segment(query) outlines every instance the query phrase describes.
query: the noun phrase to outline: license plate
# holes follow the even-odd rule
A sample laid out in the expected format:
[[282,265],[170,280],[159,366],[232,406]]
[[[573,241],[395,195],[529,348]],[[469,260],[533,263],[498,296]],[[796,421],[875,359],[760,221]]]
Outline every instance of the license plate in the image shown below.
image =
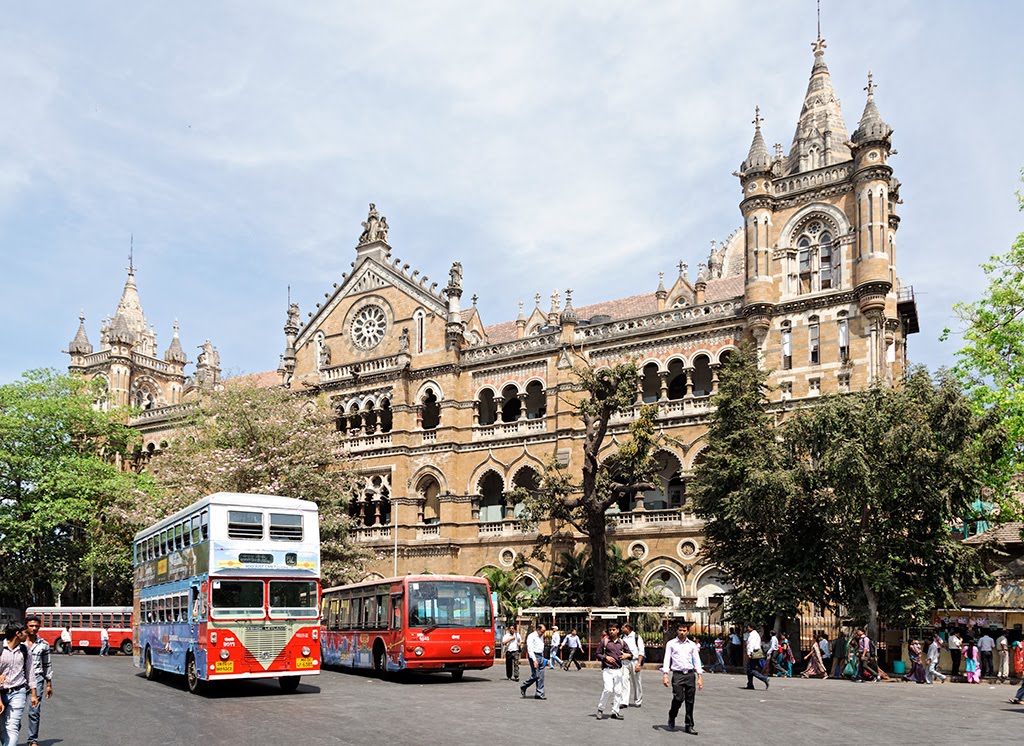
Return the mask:
[[301,669],[310,669],[314,667],[314,663],[312,657],[303,657],[296,659],[296,668]]
[[219,661],[215,663],[215,673],[233,673],[234,663],[233,661]]

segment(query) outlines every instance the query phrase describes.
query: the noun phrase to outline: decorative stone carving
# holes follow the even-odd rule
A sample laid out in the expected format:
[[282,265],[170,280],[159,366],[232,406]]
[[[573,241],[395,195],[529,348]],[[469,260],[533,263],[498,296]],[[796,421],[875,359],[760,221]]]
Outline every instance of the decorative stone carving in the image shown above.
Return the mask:
[[380,216],[376,208],[374,203],[370,203],[368,217],[366,221],[362,223],[363,231],[359,238],[358,245],[361,246],[378,241],[383,242],[387,242],[389,227],[385,218]]
[[408,327],[403,327],[399,339],[399,353],[408,353],[410,348],[410,335]]
[[324,337],[318,337],[317,342],[318,352],[317,350],[319,366],[321,369],[331,366],[331,350],[329,345]]
[[461,289],[462,285],[462,280],[463,272],[461,262],[454,262],[451,267],[448,287]]

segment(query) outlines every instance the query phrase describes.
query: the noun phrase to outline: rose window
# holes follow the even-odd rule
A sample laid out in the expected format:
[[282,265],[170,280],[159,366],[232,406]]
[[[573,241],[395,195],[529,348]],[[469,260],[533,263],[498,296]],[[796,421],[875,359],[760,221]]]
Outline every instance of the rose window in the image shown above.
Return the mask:
[[352,322],[351,329],[351,335],[354,342],[359,348],[368,349],[375,347],[383,340],[387,327],[387,318],[383,309],[378,306],[371,305],[364,308],[357,313]]

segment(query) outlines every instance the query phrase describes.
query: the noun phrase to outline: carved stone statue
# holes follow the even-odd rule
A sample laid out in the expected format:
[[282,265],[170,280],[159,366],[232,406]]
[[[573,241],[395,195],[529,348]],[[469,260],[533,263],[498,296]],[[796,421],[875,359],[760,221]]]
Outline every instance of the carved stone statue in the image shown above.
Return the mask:
[[299,325],[299,320],[300,314],[299,305],[296,303],[290,303],[288,310],[288,320],[290,324]]
[[408,353],[410,346],[410,336],[408,327],[403,327],[399,339],[399,353]]
[[325,338],[319,337],[317,341],[318,349],[318,360],[320,369],[331,366],[331,350]]
[[361,224],[364,230],[360,236],[358,244],[360,246],[378,241],[386,241],[389,228],[385,219],[379,215],[374,203],[370,203],[368,217],[366,221]]
[[450,270],[449,288],[462,288],[462,266],[460,262],[454,262]]
[[197,367],[209,367],[214,368],[219,367],[219,355],[216,349],[212,344],[210,340],[206,340],[199,348],[202,350],[197,359]]

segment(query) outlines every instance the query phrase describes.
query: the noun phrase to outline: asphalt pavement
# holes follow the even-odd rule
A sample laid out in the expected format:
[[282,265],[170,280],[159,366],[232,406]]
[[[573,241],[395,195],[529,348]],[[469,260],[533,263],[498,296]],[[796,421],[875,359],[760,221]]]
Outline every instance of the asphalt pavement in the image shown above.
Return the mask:
[[[202,697],[188,693],[184,680],[172,677],[149,683],[133,668],[130,657],[55,656],[55,696],[44,703],[40,746],[167,745],[255,746],[265,744],[418,744],[556,745],[651,744],[814,744],[893,743],[906,744],[1019,743],[1024,709],[1005,703],[1015,687],[956,684],[858,683],[835,681],[774,679],[768,691],[758,681],[756,691],[744,691],[745,678],[737,675],[705,675],[705,689],[696,696],[696,738],[680,730],[671,733],[665,726],[670,695],[657,671],[645,670],[643,707],[625,709],[623,721],[595,719],[602,675],[595,669],[547,672],[547,700],[521,699],[517,683],[505,680],[503,664],[483,672],[469,672],[457,683],[448,675],[413,675],[390,681],[334,669],[303,680],[296,694],[283,694],[275,680],[225,683]],[[19,744],[26,744],[26,723]]]

